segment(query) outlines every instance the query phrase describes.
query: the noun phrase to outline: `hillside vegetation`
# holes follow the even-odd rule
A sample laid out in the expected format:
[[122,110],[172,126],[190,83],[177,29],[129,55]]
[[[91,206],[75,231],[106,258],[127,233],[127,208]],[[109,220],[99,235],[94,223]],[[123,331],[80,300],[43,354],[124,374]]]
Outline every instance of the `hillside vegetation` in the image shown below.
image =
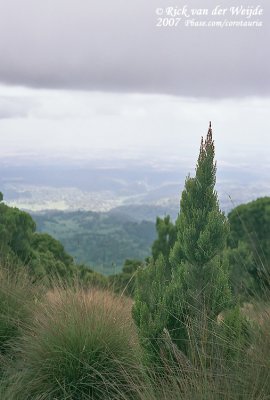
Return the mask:
[[36,223],[38,231],[43,232],[47,232],[61,242],[68,253],[72,254],[77,263],[82,263],[92,267],[95,271],[100,272],[106,275],[113,274],[120,271],[125,260],[129,258],[140,259],[142,260],[151,255],[151,247],[152,243],[155,238],[155,226],[153,222],[147,221],[141,221],[139,222],[124,214],[118,213],[100,213],[84,211],[78,211],[76,212],[48,212],[41,214],[33,214],[32,216]]
[[94,272],[89,268],[82,265],[75,264],[73,257],[66,252],[62,244],[47,233],[38,233],[36,230],[36,224],[30,215],[16,208],[9,207],[3,203],[3,196],[0,192],[0,261],[1,265],[12,269],[15,271],[24,267],[34,280],[46,282],[48,285],[57,279],[61,279],[67,282],[72,280],[76,277],[85,282],[93,281],[102,283],[106,278]]
[[206,139],[202,140],[194,177],[188,175],[180,202],[180,212],[175,223],[167,216],[156,220],[157,236],[151,247],[151,256],[144,260],[129,259],[125,261],[122,271],[109,277],[105,277],[75,263],[57,240],[44,233],[37,233],[34,221],[28,214],[0,203],[1,258],[0,263],[0,398],[4,400],[194,400],[266,400],[270,398],[270,339],[269,210],[270,198],[264,198],[236,208],[227,216],[221,211],[215,186],[216,178],[215,148],[210,124]]

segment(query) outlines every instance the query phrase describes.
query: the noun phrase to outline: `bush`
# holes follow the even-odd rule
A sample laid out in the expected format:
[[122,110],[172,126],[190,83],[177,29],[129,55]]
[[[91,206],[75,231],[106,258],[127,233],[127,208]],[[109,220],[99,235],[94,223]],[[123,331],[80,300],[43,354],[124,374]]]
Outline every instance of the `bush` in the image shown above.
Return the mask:
[[115,297],[108,292],[93,290],[89,292],[71,289],[63,290],[59,289],[49,292],[45,303],[38,308],[31,325],[26,331],[22,339],[15,344],[13,348],[16,360],[7,372],[6,380],[7,390],[3,397],[9,400],[56,399],[60,400],[67,399],[121,399],[129,390],[129,376],[136,368],[138,350],[136,335],[130,315],[131,304],[127,299],[123,300]]

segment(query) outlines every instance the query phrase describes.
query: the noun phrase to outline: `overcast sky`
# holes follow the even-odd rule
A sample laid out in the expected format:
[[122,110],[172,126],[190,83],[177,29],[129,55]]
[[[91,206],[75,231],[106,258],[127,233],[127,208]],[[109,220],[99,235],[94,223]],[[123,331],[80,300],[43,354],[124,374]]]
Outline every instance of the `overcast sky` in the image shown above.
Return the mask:
[[[219,155],[224,163],[241,158],[244,163],[252,156],[266,163],[269,145],[270,67],[269,56],[270,16],[268,0],[253,3],[249,0],[225,1],[202,0],[185,2],[173,2],[168,0],[0,0],[0,154],[5,155],[17,152],[35,151],[42,153],[76,152],[114,149],[126,153],[138,152],[144,153],[187,157],[197,151],[201,135],[206,132],[209,119],[213,120]],[[243,5],[260,6],[264,15],[250,19],[263,21],[263,28],[187,28],[182,23],[175,28],[156,27],[157,17],[155,9],[171,6],[183,7],[187,2],[189,8],[212,8],[217,5],[226,8]]]

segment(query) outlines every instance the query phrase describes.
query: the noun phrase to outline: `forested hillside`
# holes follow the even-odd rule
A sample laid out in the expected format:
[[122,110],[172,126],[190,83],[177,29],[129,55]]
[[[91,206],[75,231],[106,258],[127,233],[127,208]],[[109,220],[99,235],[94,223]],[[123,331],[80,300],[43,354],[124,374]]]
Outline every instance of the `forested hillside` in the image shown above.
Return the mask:
[[154,223],[149,221],[137,221],[128,215],[120,213],[100,213],[83,211],[71,212],[60,212],[48,212],[41,214],[31,214],[36,223],[38,231],[48,233],[60,241],[64,246],[67,252],[72,255],[77,263],[83,263],[88,265],[95,270],[104,274],[113,274],[120,271],[126,259],[139,259],[143,260],[147,257],[151,255],[151,246],[156,236]]
[[87,283],[94,280],[102,282],[104,278],[100,275],[95,273],[89,268],[83,265],[79,265],[75,263],[73,257],[68,254],[61,243],[47,233],[40,233],[36,231],[36,224],[29,214],[16,208],[10,207],[3,203],[3,196],[0,192],[0,265],[13,270],[14,274],[19,271],[25,268],[30,275],[36,280],[42,281],[48,284],[55,280],[61,279],[67,282],[71,281],[75,278],[79,278],[82,282]]

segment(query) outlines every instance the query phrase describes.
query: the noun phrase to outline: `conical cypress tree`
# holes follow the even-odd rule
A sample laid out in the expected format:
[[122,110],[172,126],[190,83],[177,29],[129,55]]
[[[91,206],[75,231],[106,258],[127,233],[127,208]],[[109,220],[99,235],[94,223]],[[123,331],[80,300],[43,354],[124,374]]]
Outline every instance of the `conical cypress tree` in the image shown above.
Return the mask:
[[[152,264],[148,270],[142,271],[137,282],[137,292],[133,312],[141,338],[150,338],[161,337],[164,330],[169,332],[171,338],[181,350],[190,356],[190,335],[193,334],[198,348],[203,348],[202,354],[206,352],[207,333],[211,330],[218,314],[228,306],[231,300],[231,295],[226,267],[222,263],[221,253],[225,246],[228,232],[228,224],[225,216],[220,210],[217,195],[215,190],[216,176],[215,150],[210,123],[206,139],[201,141],[200,151],[197,164],[195,178],[187,177],[180,204],[180,213],[176,223],[177,239],[170,255],[171,271],[170,278],[164,274],[165,268],[161,265],[164,260],[159,259],[157,265]],[[162,280],[157,283],[157,278]]]
[[209,261],[217,254],[221,252],[225,246],[228,230],[228,224],[224,215],[220,210],[216,191],[214,189],[216,181],[216,162],[214,161],[215,153],[214,143],[212,137],[211,122],[207,134],[206,140],[201,139],[201,145],[196,170],[195,178],[187,177],[180,204],[180,213],[176,223],[178,235],[178,239],[171,256],[172,264],[176,265],[179,261],[179,250],[181,251],[181,255],[180,259],[184,259],[190,263],[198,266],[203,265]]
[[177,240],[170,256],[170,260],[172,264],[172,279],[167,289],[167,303],[171,308],[170,329],[174,339],[182,350],[188,353],[187,346],[185,340],[191,335],[183,327],[188,325],[196,342],[197,348],[203,348],[203,353],[207,352],[204,344],[209,341],[209,333],[213,330],[218,314],[229,306],[231,302],[231,294],[227,269],[222,257],[222,252],[225,246],[229,228],[227,219],[220,209],[216,191],[215,192],[216,174],[215,149],[212,137],[211,122],[205,142],[202,137],[195,177],[187,177],[180,204],[180,213],[176,222],[177,232]]

